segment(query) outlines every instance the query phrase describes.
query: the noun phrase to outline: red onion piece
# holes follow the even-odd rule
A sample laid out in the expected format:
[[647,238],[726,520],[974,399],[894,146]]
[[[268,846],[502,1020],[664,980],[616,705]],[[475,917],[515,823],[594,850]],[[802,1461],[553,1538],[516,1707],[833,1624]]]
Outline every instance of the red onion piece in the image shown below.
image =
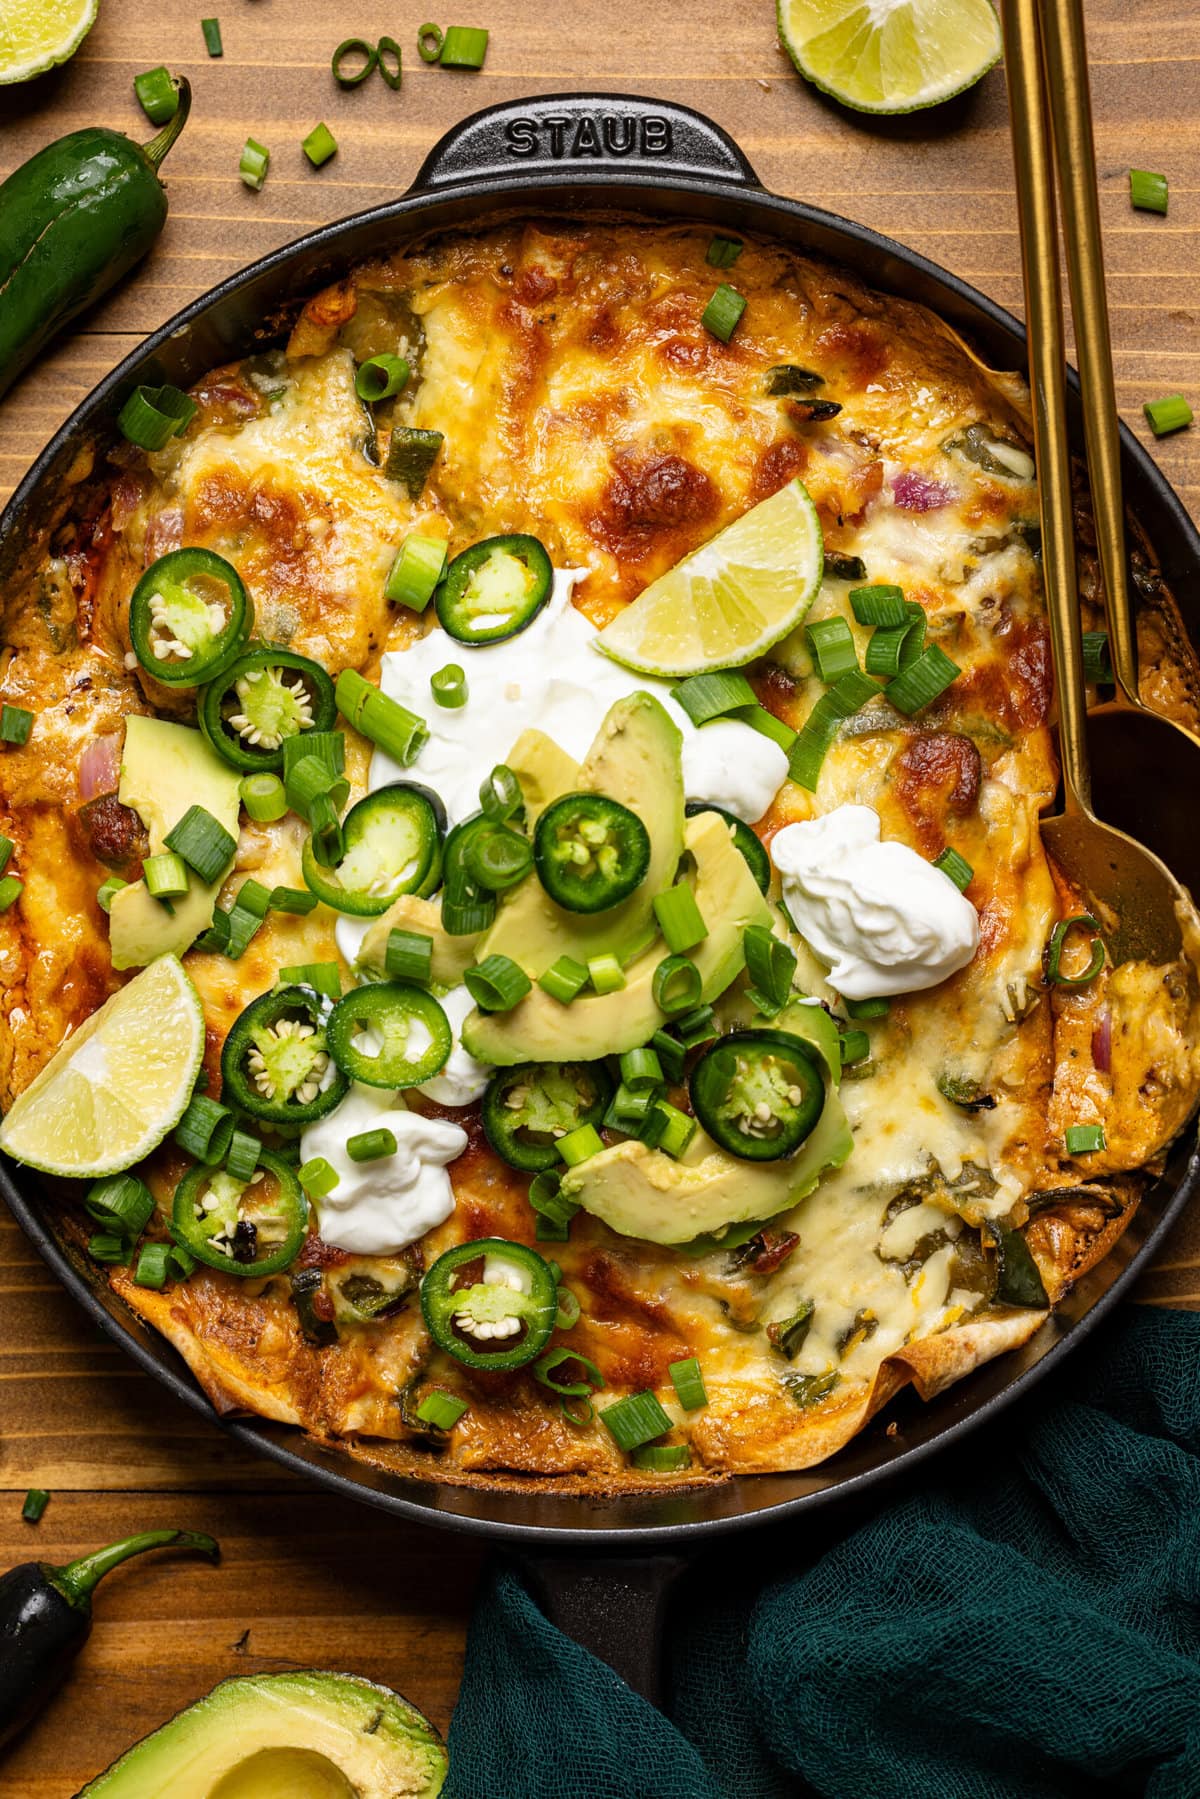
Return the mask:
[[1094,1028],[1091,1043],[1091,1051],[1093,1063],[1097,1071],[1104,1073],[1111,1073],[1112,1035],[1112,1012],[1106,1005],[1102,1011]]
[[85,802],[103,794],[116,792],[119,780],[120,749],[122,733],[107,733],[92,741],[81,758],[78,774],[78,784],[81,797]]
[[891,486],[897,507],[914,513],[924,513],[944,506],[956,497],[956,489],[911,470],[903,470],[892,479]]

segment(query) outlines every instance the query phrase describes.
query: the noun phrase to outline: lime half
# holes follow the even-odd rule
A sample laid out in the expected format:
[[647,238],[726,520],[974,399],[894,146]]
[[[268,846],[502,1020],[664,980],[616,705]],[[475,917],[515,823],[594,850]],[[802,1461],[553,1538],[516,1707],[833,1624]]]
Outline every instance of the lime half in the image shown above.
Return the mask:
[[205,1022],[200,997],[177,957],[164,954],[120,989],[72,1035],[14,1104],[0,1127],[0,1149],[20,1162],[49,1174],[88,1179],[128,1169],[157,1145],[180,1118],[189,1101],[204,1050]]
[[1000,24],[989,0],[778,0],[778,27],[781,40],[801,74],[845,104],[861,111],[889,114],[902,113],[937,104],[975,84],[1003,54]]
[[97,17],[98,0],[4,0],[0,7],[0,84],[23,82],[45,72],[70,58],[76,51]]
[[660,676],[681,676],[748,663],[792,631],[809,611],[820,585],[823,567],[823,539],[816,510],[805,486],[796,479],[750,510],[649,585],[629,607],[599,633],[596,644],[612,658],[639,672]]

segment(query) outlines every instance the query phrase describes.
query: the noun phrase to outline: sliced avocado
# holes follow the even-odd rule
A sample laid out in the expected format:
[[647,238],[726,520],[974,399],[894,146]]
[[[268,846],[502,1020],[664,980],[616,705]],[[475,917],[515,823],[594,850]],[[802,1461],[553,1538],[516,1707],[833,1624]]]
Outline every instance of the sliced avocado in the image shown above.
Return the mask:
[[653,928],[652,900],[673,883],[683,844],[684,810],[681,758],[682,735],[657,699],[640,690],[612,705],[578,773],[575,791],[601,792],[638,814],[650,838],[650,861],[646,876],[629,898],[601,913],[585,915],[564,910],[549,898],[535,874],[527,877],[506,900],[480,946],[480,957],[504,953],[535,979],[565,953],[584,963],[597,954],[612,953],[621,961]]
[[156,1793],[175,1799],[426,1799],[441,1793],[448,1763],[441,1739],[427,1718],[390,1690],[360,1678],[315,1670],[229,1679],[133,1747],[82,1790],[76,1799],[145,1799]]
[[[221,760],[198,731],[157,719],[133,715],[127,720],[118,798],[138,813],[147,829],[152,854],[163,853],[166,835],[193,804],[203,806],[236,839],[239,831],[239,774]],[[113,967],[118,970],[145,965],[163,953],[183,954],[198,935],[210,925],[221,882],[206,886],[190,873],[188,892],[167,906],[152,897],[141,880],[116,890],[110,908],[110,938]]]
[[441,901],[432,901],[412,895],[402,895],[373,923],[363,938],[356,965],[359,970],[380,979],[385,977],[385,959],[388,940],[392,929],[402,929],[430,936],[433,944],[431,974],[433,982],[446,988],[459,985],[467,968],[474,964],[479,943],[479,934],[457,936],[448,934],[441,924]]
[[[660,942],[629,965],[625,987],[611,994],[585,993],[566,1007],[536,987],[508,1013],[471,1013],[463,1025],[462,1042],[473,1056],[500,1066],[527,1061],[590,1060],[642,1046],[665,1020],[653,997],[652,980],[666,949]],[[771,925],[770,910],[720,816],[708,811],[687,821],[683,843],[696,864],[690,880],[709,934],[690,956],[701,975],[703,1001],[712,1001],[735,979],[744,965],[743,936],[748,924]],[[495,926],[480,946],[481,957],[489,946]]]
[[565,793],[578,790],[579,765],[548,736],[539,730],[530,728],[522,732],[509,754],[507,762],[518,780],[524,799],[528,824],[532,825],[542,810],[554,799]]

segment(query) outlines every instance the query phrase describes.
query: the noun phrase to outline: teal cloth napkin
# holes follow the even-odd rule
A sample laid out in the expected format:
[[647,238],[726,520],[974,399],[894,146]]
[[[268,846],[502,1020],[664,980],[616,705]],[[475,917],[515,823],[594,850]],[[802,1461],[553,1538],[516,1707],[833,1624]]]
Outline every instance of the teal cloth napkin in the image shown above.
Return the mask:
[[1062,1370],[1000,1422],[936,1459],[920,1485],[893,1486],[875,1515],[813,1560],[810,1527],[802,1520],[719,1548],[688,1571],[670,1620],[671,1715],[659,1713],[545,1619],[508,1566],[491,1572],[471,1627],[463,1686],[450,1731],[451,1773],[445,1799],[865,1799],[1079,1799],[1136,1794],[1168,1799],[1200,1797],[1200,1316],[1130,1306],[1078,1349]]

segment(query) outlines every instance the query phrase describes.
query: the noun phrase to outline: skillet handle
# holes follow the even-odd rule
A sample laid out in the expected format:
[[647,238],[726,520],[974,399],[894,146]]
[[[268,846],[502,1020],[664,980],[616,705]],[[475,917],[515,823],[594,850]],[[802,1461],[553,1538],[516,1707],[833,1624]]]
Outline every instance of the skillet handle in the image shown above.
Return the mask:
[[615,1558],[559,1557],[519,1558],[521,1574],[551,1623],[606,1663],[640,1696],[661,1709],[664,1697],[663,1658],[665,1616],[671,1589],[688,1564],[682,1557],[662,1556],[631,1559]]
[[761,186],[753,169],[731,138],[709,119],[689,108],[671,103],[624,95],[558,94],[503,103],[473,114],[449,130],[430,151],[418,172],[409,195],[468,183],[475,187],[491,181],[562,179],[576,172],[590,175],[602,169],[646,183],[689,177],[720,181],[741,188]]

